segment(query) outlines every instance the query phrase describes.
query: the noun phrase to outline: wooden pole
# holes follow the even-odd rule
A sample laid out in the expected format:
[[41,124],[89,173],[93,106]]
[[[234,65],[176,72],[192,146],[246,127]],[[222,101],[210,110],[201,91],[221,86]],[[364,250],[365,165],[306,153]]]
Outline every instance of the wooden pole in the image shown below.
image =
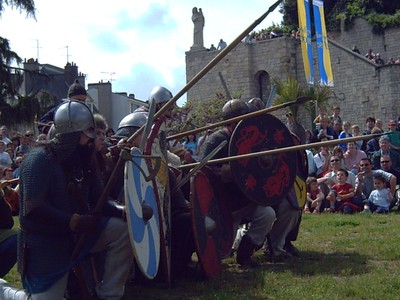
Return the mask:
[[[235,47],[258,25],[273,11],[274,11],[283,0],[278,0],[261,16],[257,19],[247,28],[233,41],[216,56],[197,74],[172,98],[155,114],[154,118],[156,119],[161,116],[173,106],[177,101],[182,96],[206,74],[219,62]],[[129,142],[135,139],[143,130],[145,126],[143,126],[129,138],[128,141]]]
[[[154,120],[161,116],[171,108],[183,94],[184,94],[206,74],[211,69],[220,61],[248,34],[270,14],[284,0],[278,0],[260,17],[256,20],[246,29],[231,43],[225,48],[196,75],[172,98],[154,115]],[[97,203],[93,213],[97,215],[100,214],[116,181],[117,178],[123,170],[125,159],[122,157],[124,150],[120,156],[113,171],[111,176],[106,185],[100,198]],[[79,239],[73,251],[72,258],[76,258],[82,249],[85,243],[86,235],[82,234]],[[133,141],[139,134],[143,132],[145,125],[144,125],[134,133],[127,141],[129,143]],[[125,158],[130,153],[124,155]]]
[[[379,137],[385,134],[389,134],[387,131],[386,133],[365,135],[355,137],[351,137],[342,139],[337,139],[326,141],[312,143],[293,146],[268,150],[257,152],[239,155],[230,157],[222,158],[208,161],[207,165],[210,164],[219,164],[242,159],[249,158],[253,158],[261,156],[273,155],[276,154],[296,151],[325,146],[328,146],[357,141],[362,140],[370,139],[374,138]],[[200,163],[193,163],[179,166],[178,169],[192,168]]]
[[226,120],[225,120],[212,124],[199,128],[194,129],[192,130],[167,137],[167,140],[176,139],[187,135],[205,131],[214,128],[218,127],[234,122],[238,122],[242,120],[257,116],[262,115],[284,108],[294,105],[299,105],[311,100],[313,100],[313,98],[309,96],[303,96],[305,97],[300,97],[293,101],[285,103],[271,107],[260,110],[236,117]]

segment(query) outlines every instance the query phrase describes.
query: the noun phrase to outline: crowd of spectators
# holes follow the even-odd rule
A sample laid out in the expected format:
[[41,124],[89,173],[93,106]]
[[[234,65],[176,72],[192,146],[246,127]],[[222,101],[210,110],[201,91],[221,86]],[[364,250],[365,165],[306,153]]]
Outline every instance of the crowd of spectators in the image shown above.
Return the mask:
[[[383,65],[400,64],[400,54],[399,57],[398,55],[396,59],[392,57],[388,58],[387,62],[385,63],[384,59],[382,58],[380,53],[374,53],[372,49],[369,49],[367,53],[364,56],[368,59],[370,60],[377,65]],[[357,46],[358,45],[354,45],[352,49],[352,51],[357,53],[361,55],[361,53]]]
[[388,120],[386,129],[382,120],[371,117],[366,118],[364,130],[362,132],[359,125],[350,123],[340,117],[340,107],[335,106],[331,115],[322,109],[314,121],[316,129],[308,132],[308,143],[318,142],[374,134],[379,134],[377,137],[344,143],[340,143],[335,146],[323,146],[317,149],[307,151],[309,170],[309,175],[307,187],[307,204],[304,209],[304,213],[339,212],[346,213],[365,212],[387,213],[391,210],[399,211],[397,192],[400,186],[400,138],[399,121],[394,119]]

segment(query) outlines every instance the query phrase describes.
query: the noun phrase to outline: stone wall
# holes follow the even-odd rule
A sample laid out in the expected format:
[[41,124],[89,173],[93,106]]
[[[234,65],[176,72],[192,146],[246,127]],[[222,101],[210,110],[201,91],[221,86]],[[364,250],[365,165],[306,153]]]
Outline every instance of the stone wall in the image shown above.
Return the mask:
[[[280,38],[278,39],[261,41],[254,44],[248,44],[242,43],[238,45],[221,61],[212,69],[196,84],[188,91],[188,99],[193,99],[197,100],[213,98],[218,93],[225,93],[218,73],[220,72],[231,94],[240,92],[242,99],[249,99],[253,97],[261,97],[266,100],[268,97],[271,86],[271,78],[275,77],[280,78],[285,77],[290,74],[296,77],[296,47],[291,38]],[[190,51],[186,53],[186,72],[187,82],[191,79],[221,51],[200,51],[192,52]],[[262,91],[258,90],[260,85],[266,87]],[[259,72],[265,72],[263,75]]]
[[399,40],[400,42],[400,30],[397,28],[393,28],[386,30],[384,34],[374,34],[372,31],[372,26],[367,23],[367,21],[361,18],[357,18],[354,22],[354,26],[349,30],[342,33],[333,33],[329,34],[330,38],[338,42],[351,49],[355,45],[357,45],[362,55],[365,55],[369,49],[372,49],[374,53],[380,53],[385,62],[391,57],[395,58],[400,55]]
[[[365,20],[357,19],[353,30],[342,33],[329,33],[330,41],[329,45],[334,79],[334,95],[331,100],[331,104],[339,104],[342,110],[342,118],[358,125],[363,129],[367,115],[379,118],[386,122],[391,118],[398,118],[400,114],[400,92],[398,83],[400,78],[400,65],[378,67],[363,56],[371,47],[374,52],[380,52],[385,61],[390,57],[397,57],[400,53],[400,29],[388,29],[384,35],[373,34],[371,27]],[[272,78],[286,78],[294,75],[303,86],[307,88],[299,40],[288,38],[278,38],[249,44],[241,43],[234,48],[231,52],[188,91],[188,99],[198,100],[215,98],[217,93],[225,93],[217,72],[221,73],[231,94],[240,93],[242,99],[249,99],[253,97],[259,97],[266,101],[270,92]],[[186,53],[186,74],[188,82],[208,63],[217,55],[220,51],[205,51],[190,51]],[[315,80],[318,84],[319,77],[316,48],[313,44]],[[303,115],[302,124],[307,128],[311,128],[311,116]],[[359,55],[350,50],[355,43],[363,53]]]

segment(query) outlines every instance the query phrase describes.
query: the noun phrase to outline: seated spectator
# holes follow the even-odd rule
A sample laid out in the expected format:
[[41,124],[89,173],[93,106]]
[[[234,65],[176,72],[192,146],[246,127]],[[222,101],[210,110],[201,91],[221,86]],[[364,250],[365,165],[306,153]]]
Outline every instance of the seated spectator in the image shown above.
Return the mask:
[[387,63],[388,65],[395,64],[395,59],[392,57],[390,57]]
[[21,137],[20,141],[20,145],[15,149],[14,156],[14,160],[18,155],[18,153],[22,153],[20,154],[25,155],[32,149],[31,142],[30,144],[32,137],[33,139],[33,134],[29,132],[27,132]]
[[7,148],[8,146],[11,142],[11,141],[8,137],[8,128],[4,125],[3,124],[0,128],[0,139],[1,141],[2,139],[5,144]]
[[6,167],[8,168],[4,168],[2,172],[0,181],[5,181],[14,179],[13,172],[12,168],[10,167]]
[[[20,145],[20,141],[21,137],[19,136],[15,136],[11,138],[11,142],[13,142],[7,146],[10,147],[14,150],[14,152],[15,154],[15,149]],[[13,155],[12,158],[14,157],[14,153]]]
[[321,118],[320,129],[315,131],[312,142],[319,142],[325,140],[331,140],[334,138],[333,135],[333,129],[329,126],[330,120],[331,119],[327,116],[324,116]]
[[361,210],[361,206],[354,201],[355,191],[353,186],[347,182],[348,175],[348,171],[343,169],[339,169],[336,176],[338,183],[333,185],[326,199],[330,202],[330,212],[339,211],[348,214]]
[[367,157],[366,153],[365,152],[361,150],[357,150],[354,142],[348,142],[347,145],[347,150],[345,154],[345,162],[346,170],[348,170],[355,174],[359,173],[358,172],[358,168],[360,160]]
[[189,164],[197,162],[198,161],[193,158],[193,151],[190,149],[185,149],[183,153],[183,157],[182,164]]
[[375,57],[375,53],[371,50],[373,49],[369,49],[367,53],[366,52],[365,57],[371,60],[373,60]]
[[17,167],[13,170],[13,174],[14,178],[19,178],[21,170],[22,160],[23,162],[23,157],[17,157],[15,161],[15,166]]
[[6,151],[5,153],[5,144],[1,139],[0,142],[0,169],[8,168],[12,167],[12,164],[13,162],[10,156]]
[[[318,179],[318,183],[321,189],[324,193],[325,197],[328,195],[330,190],[333,185],[338,183],[337,176],[337,172],[342,168],[341,166],[339,157],[335,155],[333,155],[330,160],[330,170],[332,170],[323,177]],[[347,181],[345,181],[353,186],[355,186],[356,178],[354,174],[350,172],[348,174]],[[328,203],[324,203],[323,207],[329,209],[330,206],[329,201]]]
[[[337,178],[337,173],[341,168],[342,170],[340,159],[341,158],[336,155],[332,155],[330,159],[330,169],[331,171],[329,173],[325,174],[325,176],[317,180],[319,184],[325,183],[329,188],[334,185],[338,183]],[[350,172],[348,175],[347,179],[347,183],[351,184],[351,185],[355,186],[356,178],[354,174]]]
[[308,172],[309,176],[314,177],[316,176],[317,168],[314,159],[314,155],[312,151],[308,149],[306,149],[307,158],[308,166]]
[[338,120],[340,123],[341,124],[343,123],[341,118],[340,115],[340,110],[341,112],[340,106],[336,105],[334,105],[333,108],[333,113],[331,117],[330,117],[332,122],[335,122],[333,121]]
[[325,197],[318,185],[317,179],[314,177],[308,177],[306,181],[307,196],[306,205],[305,203],[304,213],[308,214],[312,212],[313,213],[317,214],[321,211],[321,207],[324,199],[325,199]]
[[193,159],[198,160],[198,144],[196,136],[197,135],[191,134],[186,137],[186,141],[183,144],[183,146],[185,150],[190,149],[192,150]]
[[[396,176],[390,173],[386,172],[382,170],[372,170],[372,164],[370,158],[365,158],[360,161],[359,166],[361,170],[357,175],[355,188],[357,197],[364,201],[368,199],[373,189],[374,189],[373,184],[373,177],[377,174],[383,175],[385,179],[390,185],[390,189],[393,196],[396,190],[396,184],[397,180]],[[364,212],[370,212],[368,203],[364,203]]]
[[361,54],[359,49],[358,49],[357,45],[354,45],[352,49],[352,51],[357,53],[360,54]]
[[7,147],[5,150],[6,153],[8,153],[12,161],[13,161],[13,156],[14,152],[11,147]]
[[400,171],[393,168],[391,159],[390,155],[382,155],[380,158],[380,167],[379,169],[394,175],[396,176],[396,184],[399,185],[400,185]]
[[[380,170],[382,170],[395,176],[396,176],[396,191],[395,196],[396,196],[392,201],[389,207],[390,211],[396,204],[400,199],[398,193],[399,193],[400,183],[400,173],[399,171],[392,168],[392,164],[391,159],[389,155],[382,155],[380,158],[380,166],[381,164]],[[390,184],[387,180],[386,183],[386,187],[390,189]],[[398,206],[396,211],[400,212],[400,206]]]
[[13,267],[17,260],[17,231],[13,229],[14,222],[9,204],[5,201],[3,189],[5,185],[1,185],[0,188],[0,258],[0,278],[4,277]]
[[271,39],[279,37],[278,36],[278,35],[274,30],[273,28],[270,33],[269,39],[270,38]]
[[377,53],[374,62],[375,60],[375,64],[379,65],[383,65],[385,64],[383,59],[381,58],[380,53]]
[[388,135],[391,145],[392,149],[394,149],[398,151],[400,151],[400,131],[398,131],[398,123],[396,120],[392,119],[388,121],[389,126],[389,130],[390,134]]
[[328,115],[325,109],[324,108],[320,108],[320,112],[319,113],[313,121],[314,125],[315,123],[316,129],[316,130],[320,130],[321,126],[322,119],[323,119],[328,116]]
[[215,46],[213,45],[215,44],[211,44],[210,48],[208,49],[211,51],[217,50]]
[[340,120],[337,119],[333,121],[333,137],[334,139],[338,139],[340,134],[342,131],[342,124]]
[[[381,130],[383,131],[383,121],[380,119],[376,119],[375,123],[375,127],[377,127]],[[371,132],[372,134],[372,129]]]
[[331,155],[329,151],[329,146],[322,146],[319,152],[315,155],[314,156],[315,166],[316,164],[317,169],[316,173],[317,177],[322,177],[327,173],[329,172],[329,162]]
[[313,133],[309,130],[307,128],[306,133],[306,139],[305,143],[308,144],[310,143],[313,135]]
[[398,56],[394,63],[396,64],[400,64],[400,56]]
[[[352,132],[353,137],[361,136],[360,127],[357,125],[352,125],[351,130],[351,134]],[[362,141],[357,141],[355,142],[357,151],[358,150],[363,150],[363,152],[366,148],[366,141],[364,140],[360,140]]]
[[374,117],[369,116],[368,118],[367,116],[366,123],[366,128],[363,134],[371,134],[372,129],[375,127],[375,123],[376,121]]
[[373,177],[374,190],[370,194],[366,203],[367,203],[371,212],[380,213],[388,213],[390,208],[390,204],[391,204],[393,200],[393,196],[390,190],[390,188],[386,188],[386,182],[385,178],[381,175],[378,174]]
[[345,162],[344,158],[345,152],[341,147],[337,145],[337,146],[334,147],[332,151],[332,156],[337,156],[340,160],[340,166],[341,168],[345,168]]
[[219,43],[217,47],[217,50],[223,50],[227,45],[228,44],[224,41],[222,40],[224,39],[220,39]]
[[400,171],[400,153],[397,151],[391,148],[390,139],[388,135],[384,135],[379,138],[379,145],[380,149],[374,153],[374,154],[371,159],[372,161],[372,165],[374,170],[380,169],[380,160],[381,156],[385,155],[389,155],[391,159],[392,164],[392,168],[397,170]]
[[[338,138],[341,139],[351,137],[353,136],[351,132],[351,126],[350,122],[346,121],[344,121],[343,124],[343,131],[340,133]],[[344,143],[342,143],[338,145],[345,151],[347,151],[347,145]]]
[[[380,150],[379,141],[380,137],[376,137],[369,140],[368,140],[367,144],[366,151],[365,151],[368,157],[372,158],[373,154],[377,151]],[[383,132],[382,130],[377,127],[374,127],[372,130],[371,134],[379,134]]]

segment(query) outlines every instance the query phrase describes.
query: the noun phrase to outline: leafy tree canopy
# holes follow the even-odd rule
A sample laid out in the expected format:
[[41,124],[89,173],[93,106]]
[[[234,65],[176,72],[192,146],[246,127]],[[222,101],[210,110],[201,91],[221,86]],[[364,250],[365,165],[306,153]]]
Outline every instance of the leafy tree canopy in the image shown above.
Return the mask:
[[[352,26],[354,18],[359,17],[364,17],[373,27],[374,32],[378,33],[383,31],[385,28],[400,25],[400,1],[386,0],[324,0],[324,8],[326,16],[326,25],[328,30],[332,31],[340,29],[340,19],[344,17],[345,24],[347,28]],[[298,25],[297,0],[284,0],[280,8],[280,11],[283,15],[283,25],[296,28]]]
[[[15,93],[11,79],[11,65],[14,61],[19,65],[23,60],[14,52],[10,49],[9,40],[5,37],[0,37],[0,80],[1,84],[0,89],[0,99],[7,95],[14,95]],[[0,0],[0,18],[4,12],[5,6],[9,6],[14,9],[18,9],[20,12],[25,11],[28,16],[35,18],[35,5],[33,0]]]
[[[27,99],[22,99],[17,103],[16,107],[12,107],[4,100],[8,96],[16,96],[16,88],[13,82],[11,74],[13,69],[11,66],[15,61],[18,65],[23,62],[16,52],[12,51],[9,44],[9,40],[5,37],[0,37],[0,118],[1,124],[8,124],[16,122],[18,120],[28,120],[32,119],[33,114],[31,113],[32,105]],[[18,9],[21,13],[25,11],[28,17],[32,17],[35,18],[35,5],[33,0],[0,0],[0,18],[4,12],[6,5],[14,9]]]

